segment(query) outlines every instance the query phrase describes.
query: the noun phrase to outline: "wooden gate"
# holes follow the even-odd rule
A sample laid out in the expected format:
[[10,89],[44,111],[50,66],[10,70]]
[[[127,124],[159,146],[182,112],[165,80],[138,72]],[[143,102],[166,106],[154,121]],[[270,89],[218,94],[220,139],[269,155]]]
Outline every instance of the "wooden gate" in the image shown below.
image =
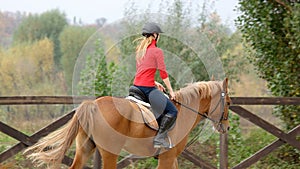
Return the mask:
[[[288,144],[296,148],[300,151],[300,142],[296,140],[296,136],[300,134],[300,125],[299,125],[287,133],[284,132],[275,126],[240,106],[241,105],[300,105],[300,98],[266,97],[231,97],[233,104],[230,109],[239,115],[277,137],[278,139],[243,161],[239,164],[233,167],[234,169],[247,168],[277,148],[284,144]],[[0,154],[0,163],[1,163],[21,151],[25,148],[34,144],[41,138],[54,131],[69,121],[76,112],[73,110],[47,126],[46,126],[30,136],[26,135],[10,126],[0,121],[0,131],[17,140],[21,141],[7,150]],[[93,98],[87,97],[55,96],[18,96],[14,97],[0,97],[0,105],[49,104],[76,104],[80,103],[84,100]],[[220,168],[223,169],[228,168],[228,134],[220,134]],[[181,155],[193,163],[201,168],[208,169],[216,169],[216,167],[187,150],[185,150]],[[118,163],[118,168],[123,168],[127,166],[132,162],[138,160],[137,158],[133,158],[133,155],[125,158]],[[96,153],[94,164],[94,168],[100,168],[100,160],[99,153]],[[62,162],[67,165],[71,165],[72,159],[66,156],[65,157]]]
[[[241,97],[232,98],[234,105],[230,106],[230,110],[234,111],[236,113],[240,116],[256,125],[278,138],[277,140],[258,151],[253,155],[231,168],[236,169],[243,169],[248,167],[255,163],[260,159],[264,157],[279,147],[284,144],[288,144],[292,146],[300,151],[300,141],[296,140],[297,135],[300,135],[300,124],[293,129],[287,133],[281,130],[277,127],[240,106],[241,105],[300,105],[300,98],[292,97],[257,97],[249,98]],[[221,162],[221,168],[228,168],[228,162],[226,158],[227,156],[227,140],[225,137],[225,144],[223,145],[224,153],[221,154],[225,156],[223,158],[224,162]]]

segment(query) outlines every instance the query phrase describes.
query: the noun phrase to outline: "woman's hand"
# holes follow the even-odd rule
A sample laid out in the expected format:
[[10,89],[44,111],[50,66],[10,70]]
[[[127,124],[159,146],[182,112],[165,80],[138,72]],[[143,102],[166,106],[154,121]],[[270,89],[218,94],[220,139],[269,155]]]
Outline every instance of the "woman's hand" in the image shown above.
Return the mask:
[[165,87],[161,84],[160,83],[155,81],[155,85],[157,89],[163,92],[165,91]]
[[168,77],[164,79],[163,80],[168,89],[170,97],[171,100],[175,100],[175,94],[173,90]]
[[172,90],[169,94],[170,96],[171,101],[172,100],[176,100],[176,97],[174,92]]

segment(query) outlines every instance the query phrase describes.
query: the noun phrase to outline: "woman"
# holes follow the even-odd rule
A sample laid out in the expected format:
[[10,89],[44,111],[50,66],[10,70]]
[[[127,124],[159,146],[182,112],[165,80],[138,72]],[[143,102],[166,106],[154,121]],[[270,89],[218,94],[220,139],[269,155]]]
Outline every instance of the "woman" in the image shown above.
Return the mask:
[[160,126],[157,134],[154,139],[154,148],[166,148],[170,147],[169,143],[166,140],[168,130],[172,127],[176,120],[177,114],[177,109],[170,100],[166,98],[162,92],[157,89],[164,90],[163,86],[155,81],[155,74],[158,69],[161,78],[169,91],[171,101],[175,99],[175,95],[169,80],[168,75],[164,61],[164,57],[163,52],[160,48],[157,48],[156,44],[159,39],[160,33],[163,33],[159,26],[155,23],[151,22],[144,25],[142,32],[143,37],[140,42],[136,48],[136,73],[134,81],[134,85],[142,91],[148,99],[155,112],[161,114],[160,119]]

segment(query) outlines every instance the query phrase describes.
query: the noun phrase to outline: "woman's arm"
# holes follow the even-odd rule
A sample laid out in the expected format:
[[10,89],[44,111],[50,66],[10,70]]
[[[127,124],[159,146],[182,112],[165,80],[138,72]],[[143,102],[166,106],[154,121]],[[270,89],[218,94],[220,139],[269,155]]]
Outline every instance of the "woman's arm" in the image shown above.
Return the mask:
[[175,100],[175,95],[171,85],[168,77],[164,79],[163,80],[163,81],[167,87],[168,91],[169,91],[170,97],[171,100]]
[[165,87],[160,83],[156,81],[155,80],[155,85],[157,89],[163,92],[165,91]]

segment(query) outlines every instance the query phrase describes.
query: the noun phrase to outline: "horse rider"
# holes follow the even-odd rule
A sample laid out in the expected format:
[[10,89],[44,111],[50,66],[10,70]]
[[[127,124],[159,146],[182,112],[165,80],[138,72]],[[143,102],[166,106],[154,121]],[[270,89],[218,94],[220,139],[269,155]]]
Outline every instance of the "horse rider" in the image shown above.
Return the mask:
[[[155,148],[168,148],[170,143],[166,140],[168,131],[175,123],[177,115],[177,110],[175,106],[171,101],[171,100],[175,100],[175,95],[170,82],[164,61],[164,55],[162,50],[157,47],[157,43],[160,37],[160,33],[164,33],[163,32],[156,22],[149,22],[144,25],[142,32],[143,37],[139,38],[139,43],[136,48],[136,72],[134,80],[134,85],[142,91],[147,98],[152,107],[154,111],[160,115],[159,118],[160,124],[158,132],[154,139],[153,143]],[[155,81],[155,76],[157,69],[160,76],[167,88],[170,96],[169,100],[160,90],[163,90],[164,88],[161,84]]]

